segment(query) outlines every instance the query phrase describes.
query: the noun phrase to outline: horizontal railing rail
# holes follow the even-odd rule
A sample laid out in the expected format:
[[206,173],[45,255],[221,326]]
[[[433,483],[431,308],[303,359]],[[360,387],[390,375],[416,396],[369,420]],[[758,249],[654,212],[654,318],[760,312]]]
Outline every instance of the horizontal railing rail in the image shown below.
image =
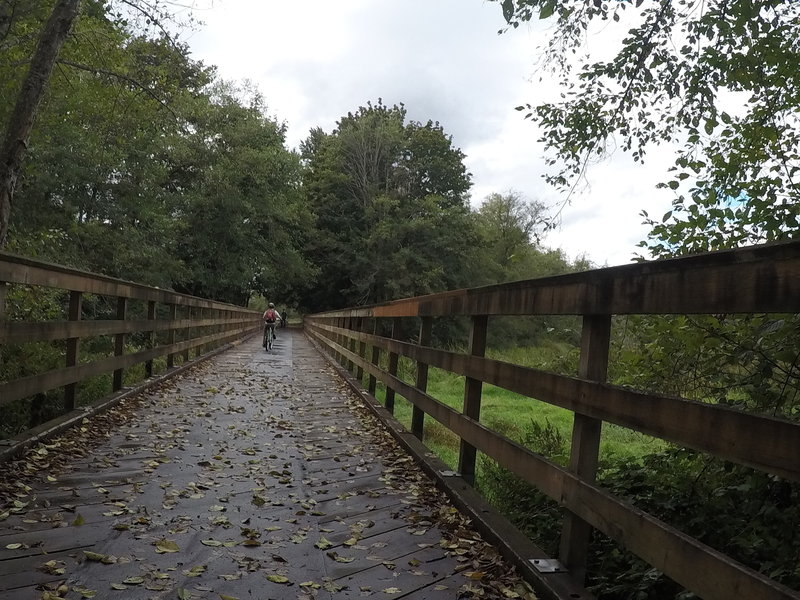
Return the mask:
[[[591,528],[603,532],[682,585],[705,599],[799,599],[800,594],[612,495],[595,483],[602,422],[608,422],[793,481],[800,481],[800,423],[759,415],[720,405],[638,391],[606,383],[612,316],[642,314],[800,313],[800,242],[789,242],[584,272],[557,277],[447,292],[371,306],[346,309],[306,317],[306,330],[361,380],[366,373],[368,391],[375,396],[378,380],[386,386],[385,405],[392,412],[396,393],[412,403],[411,432],[422,440],[425,415],[433,418],[461,438],[458,471],[469,483],[474,480],[476,450],[481,452],[537,488],[565,508],[559,559],[579,580],[584,576]],[[557,374],[484,357],[490,315],[579,315],[584,317],[578,377]],[[569,468],[561,467],[479,422],[482,384],[486,383],[573,411],[574,425]],[[468,316],[472,322],[467,354],[430,347],[434,317]],[[452,409],[426,392],[429,365],[465,377],[464,410]],[[400,356],[417,363],[414,385],[397,377]],[[415,317],[421,323],[416,343],[400,339],[404,319]],[[378,335],[380,321],[388,319],[393,328],[389,337]]]
[[[152,377],[159,358],[162,368],[168,370],[190,360],[192,351],[195,358],[219,346],[259,331],[261,326],[260,312],[237,306],[148,286],[0,252],[0,367],[10,368],[9,358],[15,350],[21,350],[31,345],[44,344],[62,354],[61,368],[34,369],[34,373],[18,373],[0,380],[0,412],[16,402],[27,402],[31,411],[59,389],[63,388],[60,413],[65,414],[75,409],[80,384],[93,377],[109,375],[109,394],[118,394],[125,386],[127,369],[144,364],[143,377]],[[53,290],[57,298],[48,300],[53,305],[64,305],[61,319],[39,320],[26,315],[37,311],[13,309],[10,303],[18,287],[20,297],[38,287]],[[109,351],[106,356],[81,352],[81,342],[104,337],[109,338],[104,346]],[[84,302],[91,298],[98,305],[97,298],[102,298],[100,316],[84,314]],[[133,314],[132,303],[138,303],[138,314]],[[24,365],[29,372],[36,365]]]

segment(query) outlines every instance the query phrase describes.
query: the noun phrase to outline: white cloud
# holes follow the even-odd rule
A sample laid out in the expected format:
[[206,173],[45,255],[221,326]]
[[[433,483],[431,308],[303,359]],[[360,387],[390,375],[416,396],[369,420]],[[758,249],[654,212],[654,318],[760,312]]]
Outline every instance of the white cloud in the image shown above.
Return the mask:
[[[341,116],[381,97],[386,104],[405,103],[409,119],[438,121],[467,156],[467,168],[473,175],[473,204],[478,204],[487,194],[512,189],[556,207],[564,200],[543,182],[544,164],[538,130],[513,107],[556,97],[558,83],[531,78],[540,36],[536,30],[539,24],[497,35],[504,24],[499,4],[477,0],[339,0],[306,0],[302,3],[267,0],[228,0],[198,14],[207,24],[188,40],[195,57],[218,66],[222,78],[251,80],[262,90],[271,114],[288,125],[288,144],[295,148],[313,126],[330,131]],[[596,264],[619,264],[629,261],[636,249],[635,244],[647,234],[638,214],[643,208],[653,213],[669,206],[670,196],[654,187],[663,176],[669,153],[652,153],[647,168],[619,156],[591,168],[587,174],[588,187],[563,209],[561,229],[549,234],[545,243],[562,248],[572,258],[585,252]]]

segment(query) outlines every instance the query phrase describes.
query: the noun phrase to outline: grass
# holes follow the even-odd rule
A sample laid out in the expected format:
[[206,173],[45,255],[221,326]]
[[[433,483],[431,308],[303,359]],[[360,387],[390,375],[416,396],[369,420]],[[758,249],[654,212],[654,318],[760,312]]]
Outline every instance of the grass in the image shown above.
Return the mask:
[[[521,443],[534,422],[543,427],[549,424],[557,430],[566,441],[572,439],[573,413],[568,410],[491,385],[483,384],[480,422],[493,430]],[[616,425],[604,423],[601,436],[600,455],[601,462],[613,462],[620,459],[635,459],[660,450],[666,446],[663,441]],[[553,347],[549,348],[517,348],[507,352],[494,351],[489,354],[493,358],[544,369],[563,372],[570,367],[563,359],[570,354],[568,348]],[[463,406],[465,378],[437,368],[429,368],[428,393],[438,400],[460,412]],[[424,443],[453,469],[457,468],[459,445],[459,438],[435,420],[425,416]],[[395,417],[410,430],[412,404],[398,395],[395,399]],[[405,381],[413,383],[415,370],[412,362],[401,358],[398,375]],[[379,383],[376,396],[382,401],[385,397],[385,387]]]

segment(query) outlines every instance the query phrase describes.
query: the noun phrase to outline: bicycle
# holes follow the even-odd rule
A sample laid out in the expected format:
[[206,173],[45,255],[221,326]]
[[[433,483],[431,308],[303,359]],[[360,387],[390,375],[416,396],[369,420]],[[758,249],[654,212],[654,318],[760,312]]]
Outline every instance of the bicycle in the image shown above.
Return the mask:
[[264,330],[263,343],[263,347],[269,352],[272,348],[274,340],[274,323],[265,323]]

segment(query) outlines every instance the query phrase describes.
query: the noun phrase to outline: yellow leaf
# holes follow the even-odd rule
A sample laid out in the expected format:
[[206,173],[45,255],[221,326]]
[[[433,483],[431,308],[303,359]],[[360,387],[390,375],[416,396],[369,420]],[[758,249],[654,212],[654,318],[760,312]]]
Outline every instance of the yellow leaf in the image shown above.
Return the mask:
[[325,550],[326,549],[330,548],[334,545],[333,544],[323,536],[318,542],[314,544],[317,548]]
[[291,582],[287,577],[280,575],[273,574],[271,575],[267,575],[266,579],[274,583],[283,584],[287,584]]
[[402,592],[402,590],[396,587],[390,587],[382,590],[384,593],[389,594],[397,594]]
[[85,524],[85,519],[79,514],[77,514],[75,519],[72,521],[71,525],[74,526],[81,526]]
[[218,547],[223,545],[222,542],[216,540],[210,539],[206,540],[202,540],[201,543],[204,545],[214,547]]
[[163,538],[155,543],[157,553],[175,553],[180,551],[180,549],[176,542]]

